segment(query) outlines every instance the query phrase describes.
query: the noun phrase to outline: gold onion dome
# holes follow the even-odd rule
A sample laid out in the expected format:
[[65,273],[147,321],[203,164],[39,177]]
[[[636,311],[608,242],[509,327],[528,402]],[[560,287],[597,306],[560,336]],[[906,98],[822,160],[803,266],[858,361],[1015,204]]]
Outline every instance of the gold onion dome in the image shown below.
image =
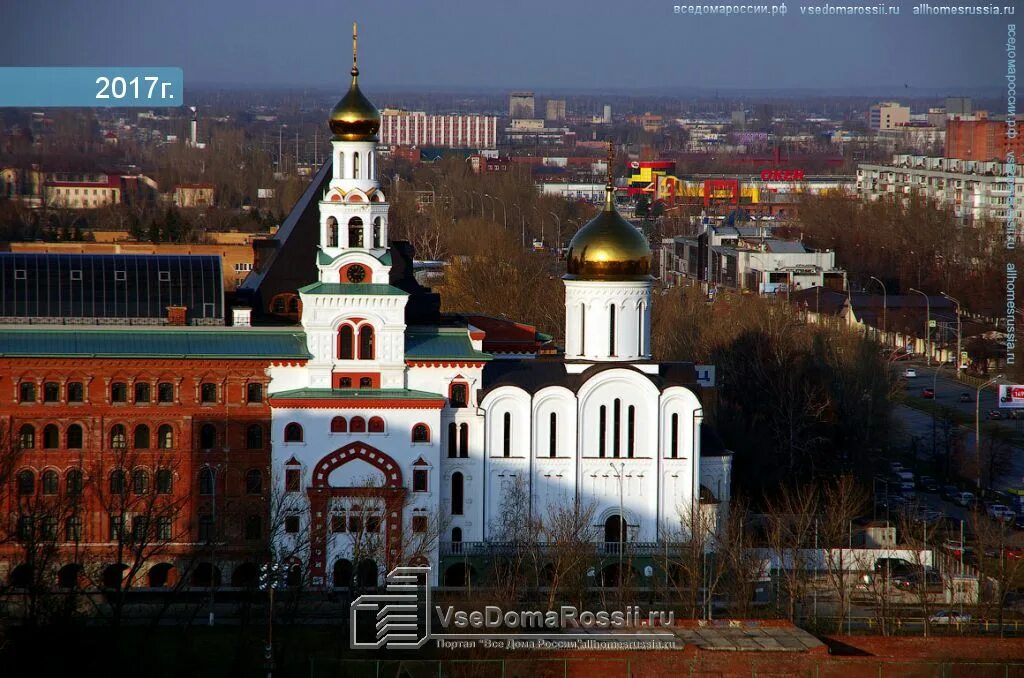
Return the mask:
[[359,89],[358,80],[359,71],[356,60],[356,46],[357,36],[355,23],[353,25],[353,60],[350,89],[332,110],[329,119],[329,125],[336,140],[349,141],[376,141],[381,122],[380,113]]
[[645,279],[649,277],[652,255],[646,236],[621,216],[615,209],[612,185],[606,186],[606,196],[604,209],[578,231],[569,243],[567,255],[567,278],[575,279],[614,280]]

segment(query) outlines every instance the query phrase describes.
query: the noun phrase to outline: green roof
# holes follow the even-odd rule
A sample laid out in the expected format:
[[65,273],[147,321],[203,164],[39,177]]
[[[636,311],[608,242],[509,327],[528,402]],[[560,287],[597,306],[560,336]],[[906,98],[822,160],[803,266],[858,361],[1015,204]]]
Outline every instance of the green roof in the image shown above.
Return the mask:
[[[333,257],[320,250],[318,250],[317,256],[319,265],[329,265],[338,257]],[[390,249],[387,249],[380,257],[376,257],[382,264],[388,266],[392,265],[392,259]]]
[[491,360],[491,356],[473,348],[468,332],[465,328],[417,327],[411,327],[406,330],[405,341],[405,356],[407,360],[460,360],[487,361]]
[[304,388],[278,392],[269,395],[271,399],[325,399],[348,400],[385,399],[425,399],[436,400],[445,398],[440,394],[408,389],[376,389],[368,388],[348,389]]
[[343,295],[407,295],[408,293],[398,288],[388,284],[370,283],[333,283],[318,282],[302,287],[297,291],[306,294]]
[[31,326],[27,327],[0,327],[0,357],[107,357],[180,359],[184,358],[271,359],[307,359],[311,357],[306,347],[305,336],[301,331],[276,329],[270,330],[240,327],[181,327],[143,328],[136,326],[122,327],[86,328],[79,326],[60,326],[48,327]]

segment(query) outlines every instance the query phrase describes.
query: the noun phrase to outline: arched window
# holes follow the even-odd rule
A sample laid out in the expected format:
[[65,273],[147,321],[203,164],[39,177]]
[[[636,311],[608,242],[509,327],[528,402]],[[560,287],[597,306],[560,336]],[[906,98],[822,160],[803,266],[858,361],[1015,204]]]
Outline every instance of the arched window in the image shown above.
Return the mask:
[[349,325],[343,325],[339,328],[338,339],[338,359],[354,359],[354,329]]
[[586,305],[581,302],[580,309],[580,321],[579,325],[580,329],[580,348],[579,353],[584,356],[586,352]]
[[252,495],[260,495],[262,492],[262,472],[258,469],[250,469],[246,472],[245,481],[246,493]]
[[607,421],[607,409],[605,405],[601,405],[599,409],[599,434],[598,439],[599,457],[606,457],[606,443]]
[[66,434],[66,446],[70,449],[81,449],[83,446],[83,430],[81,426],[77,424],[73,424],[68,427]]
[[126,490],[126,480],[124,470],[117,469],[112,472],[109,478],[109,493],[113,496],[121,496],[125,494]]
[[292,295],[288,297],[287,310],[289,314],[298,314],[300,311],[300,298],[296,295]]
[[18,439],[19,448],[24,449],[33,449],[35,446],[35,431],[34,427],[28,424],[24,424],[19,430]]
[[430,442],[430,432],[428,426],[423,423],[416,423],[412,429],[412,443],[426,443]]
[[463,515],[464,511],[464,497],[463,476],[461,472],[454,472],[451,478],[451,515]]
[[609,356],[616,356],[616,306],[612,304],[609,311]]
[[359,331],[359,359],[364,360],[374,360],[374,331],[372,327],[368,325],[363,325]]
[[380,416],[371,417],[368,423],[368,431],[371,433],[384,433],[385,427],[384,421]]
[[361,248],[364,246],[363,241],[363,223],[361,217],[352,217],[348,223],[348,229],[349,239],[348,246],[354,248]]
[[258,424],[252,424],[246,428],[246,448],[252,450],[263,449],[263,427]]
[[117,424],[110,429],[110,447],[114,449],[123,449],[127,447],[127,438],[125,425]]
[[627,457],[632,458],[634,457],[635,449],[635,406],[629,405],[627,412]]
[[366,432],[366,423],[364,418],[359,416],[355,416],[350,421],[350,432],[355,433],[361,433]]
[[555,412],[551,412],[549,416],[549,457],[553,458],[557,456],[557,415]]
[[174,384],[169,382],[162,382],[157,385],[158,403],[174,403]]
[[673,413],[671,419],[671,427],[670,436],[671,440],[670,445],[670,455],[673,459],[678,458],[679,446],[679,417],[678,413]]
[[612,443],[612,456],[616,458],[620,457],[621,447],[621,400],[617,398],[613,402]]
[[173,485],[173,473],[168,469],[159,469],[156,474],[156,490],[158,494],[168,495],[172,493]]
[[505,412],[503,418],[503,457],[511,457],[511,438],[512,434],[511,427],[511,412]]
[[35,383],[29,382],[22,382],[19,386],[19,402],[24,403],[36,402],[36,387]]
[[43,435],[43,449],[55,449],[59,447],[59,430],[56,425],[52,424],[44,426]]
[[67,518],[65,522],[65,537],[68,542],[77,542],[81,540],[82,536],[82,528],[83,522],[81,516],[76,515]]
[[286,313],[286,304],[284,296],[277,296],[272,300],[271,309],[272,313],[278,314],[282,314]]
[[345,153],[343,152],[339,152],[337,162],[338,176],[343,179],[346,178]]
[[644,338],[643,334],[644,326],[644,305],[641,303],[637,305],[638,317],[637,335],[638,339],[637,350],[637,356],[644,356]]
[[331,420],[330,429],[331,433],[347,433],[348,429],[348,424],[346,419],[340,416],[336,416]]
[[217,433],[216,427],[210,423],[205,423],[200,428],[200,448],[206,450],[212,449],[216,445]]
[[202,496],[210,496],[214,494],[214,476],[213,471],[209,468],[204,468],[200,470],[198,478],[199,482],[199,494]]
[[58,493],[59,480],[57,472],[52,470],[46,470],[41,477],[41,484],[42,494],[47,495],[54,495]]
[[338,224],[337,219],[333,216],[329,216],[326,222],[327,234],[326,245],[329,247],[338,247]]
[[469,458],[468,450],[469,428],[467,423],[462,423],[459,427],[459,458]]
[[21,471],[17,474],[17,488],[19,496],[29,496],[35,494],[35,474],[30,470],[26,469]]
[[448,424],[448,432],[447,449],[449,458],[457,458],[457,425],[454,421]]
[[149,449],[150,445],[150,431],[147,425],[140,425],[135,428],[133,438],[133,447],[136,449]]
[[66,480],[66,492],[68,496],[77,496],[81,495],[83,486],[83,475],[81,471],[77,470],[72,470],[67,473]]
[[349,377],[343,377],[339,379],[339,388],[352,388],[352,379]]
[[353,152],[353,172],[352,179],[359,179],[361,167],[360,166],[360,154],[357,152]]
[[373,180],[375,176],[375,155],[373,151],[367,151],[367,157],[368,179]]
[[157,437],[158,447],[162,449],[171,449],[173,446],[173,431],[170,425],[165,424],[159,427]]
[[145,404],[150,402],[151,396],[151,387],[149,383],[139,382],[134,385],[134,402],[137,404]]
[[300,424],[292,422],[285,427],[284,434],[284,441],[294,443],[303,441],[303,430]]
[[453,383],[450,387],[449,401],[452,408],[465,408],[468,404],[468,385],[464,383]]
[[133,494],[141,496],[149,493],[150,477],[148,472],[142,469],[136,469],[132,474],[132,484]]
[[372,388],[372,378],[368,377],[361,377],[359,380],[359,388]]
[[382,247],[382,222],[381,217],[376,217],[373,221],[372,239],[373,247],[378,248]]

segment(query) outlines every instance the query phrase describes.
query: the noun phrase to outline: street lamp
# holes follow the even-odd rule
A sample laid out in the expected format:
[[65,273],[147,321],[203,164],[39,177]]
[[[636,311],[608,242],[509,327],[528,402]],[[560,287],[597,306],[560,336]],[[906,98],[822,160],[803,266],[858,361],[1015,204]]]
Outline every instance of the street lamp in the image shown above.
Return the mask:
[[618,469],[613,462],[608,462],[619,481],[619,508],[618,519],[619,545],[618,584],[621,592],[623,574],[622,570],[623,564],[623,559],[624,541],[626,525],[623,513],[623,501],[624,463],[620,462]]
[[556,221],[556,239],[555,246],[556,256],[560,246],[560,238],[561,226],[560,217],[553,211],[547,212],[554,217]]
[[939,292],[943,297],[951,301],[956,305],[957,323],[957,351],[955,365],[956,363],[956,378],[960,380],[960,374],[962,357],[962,328],[961,305],[959,301],[944,292]]
[[976,407],[975,418],[975,453],[977,469],[977,482],[976,484],[979,497],[981,490],[981,474],[980,451],[980,395],[983,389],[995,382],[1004,376],[1000,374],[977,387],[975,403]]
[[930,366],[931,351],[930,332],[931,325],[930,310],[930,300],[927,294],[914,288],[909,288],[909,291],[920,294],[925,298],[926,304],[925,344],[926,350],[926,364]]
[[267,630],[267,637],[264,655],[267,678],[271,678],[273,670],[273,625],[274,591],[281,587],[285,568],[274,559],[271,563],[264,563],[261,567],[258,583],[259,589],[267,591],[268,595]]
[[[507,231],[507,217],[506,206],[503,199],[485,193],[485,197],[495,200],[501,203],[503,211],[503,226]],[[492,217],[493,215],[493,209],[492,211]]]
[[883,293],[883,308],[882,329],[883,343],[886,343],[885,338],[887,334],[887,291],[884,283],[878,278],[870,275],[871,280],[878,282],[882,289]]

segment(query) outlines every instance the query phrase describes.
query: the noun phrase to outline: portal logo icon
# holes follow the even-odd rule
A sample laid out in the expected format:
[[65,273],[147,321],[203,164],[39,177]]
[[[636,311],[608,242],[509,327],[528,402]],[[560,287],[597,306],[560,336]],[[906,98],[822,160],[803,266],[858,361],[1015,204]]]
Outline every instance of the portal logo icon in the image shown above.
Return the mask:
[[385,576],[385,593],[364,594],[355,599],[351,605],[350,618],[351,648],[356,649],[419,649],[431,638],[429,566],[398,566]]

